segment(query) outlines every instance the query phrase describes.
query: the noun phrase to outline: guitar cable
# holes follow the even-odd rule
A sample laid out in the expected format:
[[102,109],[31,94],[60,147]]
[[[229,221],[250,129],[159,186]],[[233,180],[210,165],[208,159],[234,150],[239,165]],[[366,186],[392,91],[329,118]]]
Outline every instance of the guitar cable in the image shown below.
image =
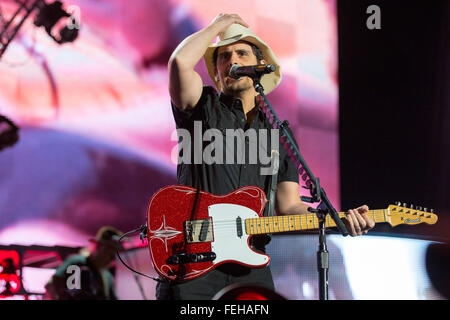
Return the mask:
[[[122,235],[118,240],[119,243],[121,243],[122,239],[125,237],[138,231],[140,231],[140,238],[142,242],[144,237],[146,237],[147,231],[147,224],[144,225],[142,225],[136,229],[127,232]],[[142,276],[146,277],[158,282],[165,282],[164,280],[157,278],[152,277],[135,270],[128,265],[120,256],[119,247],[116,252],[117,252],[117,256],[124,266],[134,273],[138,274]]]

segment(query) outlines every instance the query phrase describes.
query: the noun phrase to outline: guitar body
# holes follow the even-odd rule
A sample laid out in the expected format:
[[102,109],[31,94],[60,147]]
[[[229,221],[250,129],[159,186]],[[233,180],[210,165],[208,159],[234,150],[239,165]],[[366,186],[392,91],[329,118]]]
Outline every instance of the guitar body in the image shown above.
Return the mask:
[[[175,185],[163,188],[154,194],[148,206],[147,223],[147,236],[150,255],[155,268],[159,275],[170,280],[182,282],[202,275],[224,263],[231,262],[252,267],[261,267],[269,264],[270,256],[254,251],[249,244],[250,235],[310,230],[316,229],[319,223],[316,213],[296,215],[268,217],[262,217],[263,210],[267,201],[263,190],[255,186],[249,186],[238,189],[226,195],[218,196],[186,186]],[[376,223],[388,223],[394,226],[401,224],[436,223],[439,218],[432,212],[422,211],[420,207],[414,209],[398,205],[391,205],[386,209],[369,210],[366,214]],[[323,221],[326,227],[336,227],[335,223],[329,216]],[[345,212],[338,212],[339,218],[345,218]]]
[[[233,262],[248,266],[259,267],[267,265],[270,260],[269,256],[255,251],[249,246],[250,235],[246,234],[245,220],[249,218],[256,218],[261,217],[267,200],[263,190],[255,186],[251,186],[240,188],[226,195],[220,196],[213,195],[187,186],[176,185],[163,188],[154,194],[148,206],[147,225],[147,233],[150,256],[158,274],[167,279],[178,281],[183,281],[195,278],[226,262]],[[198,258],[199,262],[192,261],[192,257]]]

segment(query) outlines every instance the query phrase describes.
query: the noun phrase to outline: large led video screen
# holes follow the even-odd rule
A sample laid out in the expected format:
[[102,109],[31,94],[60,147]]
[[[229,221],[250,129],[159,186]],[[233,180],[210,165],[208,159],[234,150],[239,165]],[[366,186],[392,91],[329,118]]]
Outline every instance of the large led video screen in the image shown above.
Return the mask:
[[[145,222],[148,201],[159,188],[176,183],[176,164],[172,156],[177,144],[168,88],[167,62],[174,49],[184,38],[206,26],[220,13],[237,13],[249,24],[250,28],[270,46],[280,62],[283,78],[279,87],[267,96],[281,120],[288,120],[304,157],[312,171],[320,180],[335,208],[340,210],[338,134],[337,27],[336,1],[282,0],[275,7],[272,1],[142,0],[73,0],[64,2],[64,8],[79,18],[79,35],[72,43],[57,44],[45,30],[34,25],[30,17],[0,59],[0,114],[13,121],[20,129],[17,143],[0,151],[0,244],[80,247],[88,244],[88,240],[101,226],[112,225],[125,232],[136,228]],[[316,299],[313,280],[305,280],[298,288],[285,285],[294,277],[313,278],[282,262],[289,256],[282,237],[270,244],[274,257],[272,264],[277,284],[281,293],[292,299]],[[50,275],[48,271],[30,268],[24,274],[28,277],[26,285],[37,291]],[[16,1],[0,0],[1,12],[4,19],[12,16],[18,5]],[[214,86],[207,73],[205,65],[202,60],[196,68],[206,85]],[[349,282],[345,282],[345,291],[334,293],[334,298],[355,298]],[[132,279],[133,273],[118,272],[119,291],[125,279]],[[152,270],[149,256],[138,260],[145,270]],[[134,293],[123,293],[123,298],[142,298],[136,286]],[[313,264],[316,257],[308,255],[303,258]],[[151,289],[146,298],[155,299]],[[315,243],[308,240],[306,244],[315,248]],[[302,293],[289,292],[295,289]]]

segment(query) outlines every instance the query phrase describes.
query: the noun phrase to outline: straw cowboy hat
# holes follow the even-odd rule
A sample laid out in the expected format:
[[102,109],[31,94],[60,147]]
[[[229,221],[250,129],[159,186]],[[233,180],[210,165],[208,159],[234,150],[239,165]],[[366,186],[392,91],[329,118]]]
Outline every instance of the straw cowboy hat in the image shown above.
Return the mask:
[[216,43],[209,46],[204,55],[205,62],[210,76],[219,91],[221,90],[220,83],[219,81],[215,79],[214,69],[215,69],[213,58],[215,50],[219,47],[228,45],[240,41],[247,41],[257,46],[261,51],[263,55],[263,59],[268,63],[276,66],[276,71],[262,76],[261,83],[264,88],[264,93],[268,94],[277,87],[281,80],[281,72],[279,63],[274,54],[268,45],[258,37],[249,29],[239,24],[232,24],[221,34],[219,35],[219,39]]

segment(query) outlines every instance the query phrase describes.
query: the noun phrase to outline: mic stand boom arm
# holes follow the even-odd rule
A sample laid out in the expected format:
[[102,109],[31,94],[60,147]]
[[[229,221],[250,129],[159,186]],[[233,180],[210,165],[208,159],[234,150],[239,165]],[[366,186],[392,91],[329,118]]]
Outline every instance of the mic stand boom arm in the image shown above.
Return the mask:
[[347,236],[349,233],[339,216],[337,212],[329,200],[324,190],[320,185],[319,179],[314,176],[300,152],[294,139],[289,130],[287,121],[281,122],[264,94],[264,89],[260,82],[260,77],[255,77],[253,80],[254,87],[264,100],[268,110],[273,118],[273,125],[282,131],[282,135],[285,139],[284,143],[289,145],[288,154],[301,174],[302,173],[302,178],[306,184],[306,189],[310,190],[311,197],[305,197],[301,196],[301,200],[311,203],[320,202],[316,210],[310,207],[308,211],[316,213],[319,221],[319,246],[317,254],[317,263],[319,275],[319,300],[328,300],[328,267],[329,263],[326,243],[325,224],[325,217],[329,213],[336,225],[339,231],[343,236]]
[[[264,100],[268,108],[268,111],[272,114],[276,127],[281,130],[282,136],[286,137],[286,143],[289,143],[289,148],[292,152],[291,159],[299,169],[301,167],[304,171],[302,178],[304,180],[310,178],[306,181],[307,189],[310,189],[311,197],[301,197],[302,200],[310,203],[321,202],[321,209],[327,211],[335,222],[338,229],[345,237],[349,234],[346,228],[335,209],[329,200],[323,188],[320,186],[319,179],[314,176],[300,152],[291,134],[288,129],[288,125],[287,121],[281,122],[264,94],[264,89],[260,83],[259,79],[253,79],[255,89],[261,96]],[[289,150],[287,154],[290,154]]]

